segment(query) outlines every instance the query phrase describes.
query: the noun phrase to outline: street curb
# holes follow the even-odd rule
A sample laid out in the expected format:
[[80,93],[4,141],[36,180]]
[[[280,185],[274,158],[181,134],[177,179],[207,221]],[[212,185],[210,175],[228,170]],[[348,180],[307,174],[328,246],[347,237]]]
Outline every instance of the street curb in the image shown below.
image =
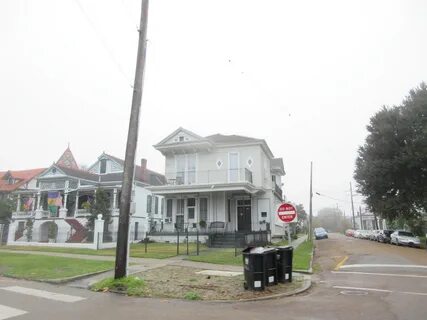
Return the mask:
[[79,280],[88,277],[96,275],[113,270],[114,269],[106,269],[108,270],[97,271],[97,272],[80,275],[72,277],[55,279],[34,279],[23,277],[19,277],[8,275],[1,275],[2,277],[14,279],[19,280],[32,281],[44,283],[57,284],[62,284],[76,280]]
[[107,269],[103,270],[91,273],[84,274],[66,278],[52,279],[45,279],[35,280],[37,281],[49,283],[54,284],[64,284],[69,282],[83,279],[89,277],[97,275],[113,270],[114,269]]

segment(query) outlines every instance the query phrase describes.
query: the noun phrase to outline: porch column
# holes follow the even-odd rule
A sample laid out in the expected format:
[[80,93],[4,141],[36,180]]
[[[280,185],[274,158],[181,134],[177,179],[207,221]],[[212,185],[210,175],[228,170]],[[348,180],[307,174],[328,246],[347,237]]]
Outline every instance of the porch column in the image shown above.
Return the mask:
[[36,206],[34,205],[36,205],[34,200],[35,200],[36,195],[34,194],[32,194],[32,198],[33,200],[31,206],[31,211],[34,211]]
[[41,194],[40,190],[37,194],[37,202],[36,207],[39,211],[40,210],[41,200]]
[[62,206],[62,208],[66,208],[68,196],[68,192],[64,193],[64,200]]
[[21,196],[19,193],[17,196],[17,201],[16,212],[19,212],[20,211],[21,203]]
[[117,207],[117,188],[114,188],[113,197],[113,209],[116,209]]
[[78,212],[78,205],[79,197],[79,193],[80,192],[76,191],[75,206],[74,215],[76,216]]

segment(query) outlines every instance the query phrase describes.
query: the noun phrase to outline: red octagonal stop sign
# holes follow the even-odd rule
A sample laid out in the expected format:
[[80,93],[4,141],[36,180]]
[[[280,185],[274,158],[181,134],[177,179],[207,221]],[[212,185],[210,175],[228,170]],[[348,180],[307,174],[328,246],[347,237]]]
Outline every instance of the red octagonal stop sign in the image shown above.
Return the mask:
[[297,216],[297,212],[295,207],[292,204],[288,203],[284,203],[280,205],[277,211],[278,216],[282,222],[289,223],[293,221],[294,221]]

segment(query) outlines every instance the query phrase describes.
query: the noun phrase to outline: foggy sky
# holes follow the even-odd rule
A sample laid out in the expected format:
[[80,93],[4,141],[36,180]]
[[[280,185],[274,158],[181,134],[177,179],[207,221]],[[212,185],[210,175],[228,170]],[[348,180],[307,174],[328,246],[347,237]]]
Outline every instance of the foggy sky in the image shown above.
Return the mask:
[[[369,119],[382,105],[399,104],[411,88],[427,78],[427,1],[315,1],[183,0],[179,1],[151,0],[149,10],[147,60],[140,127],[138,157],[148,158],[148,168],[164,172],[164,157],[151,146],[181,126],[203,136],[217,133],[236,134],[265,139],[276,157],[283,157],[285,166],[284,191],[290,201],[303,204],[308,211],[310,160],[314,163],[314,191],[336,199],[314,196],[314,211],[326,206],[338,206],[350,215],[349,190],[358,146],[363,144]],[[57,160],[69,143],[79,164],[91,165],[103,151],[123,159],[130,110],[137,44],[140,0],[37,0],[1,0],[0,5],[0,170],[47,167]],[[354,200],[357,208],[360,201],[359,197]]]

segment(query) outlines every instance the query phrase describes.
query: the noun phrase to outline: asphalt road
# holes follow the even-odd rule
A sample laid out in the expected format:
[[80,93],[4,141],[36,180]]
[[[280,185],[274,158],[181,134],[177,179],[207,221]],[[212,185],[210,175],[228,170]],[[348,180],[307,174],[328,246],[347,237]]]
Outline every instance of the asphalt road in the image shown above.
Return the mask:
[[112,294],[93,293],[82,289],[9,279],[0,277],[0,319],[32,320],[107,319],[192,319],[201,318],[205,319],[383,319],[427,319],[427,251],[418,249],[398,247],[364,240],[350,239],[340,235],[331,234],[330,239],[317,241],[315,268],[322,271],[313,277],[313,288],[303,295],[275,300],[245,303],[225,303],[193,302],[173,300],[133,298]]

